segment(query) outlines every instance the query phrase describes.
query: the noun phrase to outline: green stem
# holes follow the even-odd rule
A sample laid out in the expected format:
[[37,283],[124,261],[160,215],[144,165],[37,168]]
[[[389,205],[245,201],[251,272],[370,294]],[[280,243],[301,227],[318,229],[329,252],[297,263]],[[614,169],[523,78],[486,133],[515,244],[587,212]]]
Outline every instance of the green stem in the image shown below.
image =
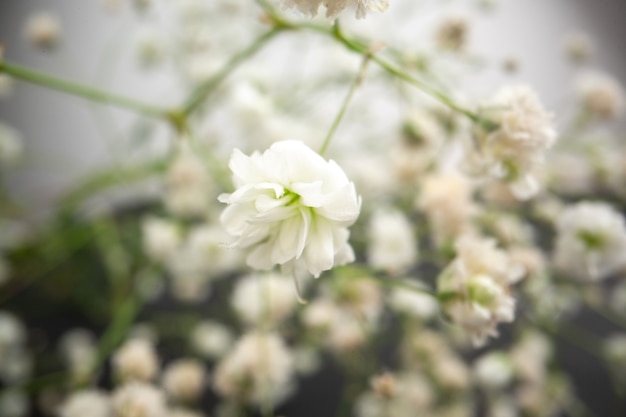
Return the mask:
[[365,75],[370,56],[369,54],[364,56],[362,64],[359,71],[353,81],[337,115],[336,116],[322,145],[318,154],[323,155],[327,149],[340,123],[343,118],[355,92],[362,83]]
[[23,67],[0,61],[0,73],[5,73],[17,79],[42,86],[97,102],[119,106],[149,116],[163,118],[169,118],[169,113],[167,110],[130,98],[111,93],[103,90],[58,78]]
[[199,86],[184,105],[180,113],[184,117],[188,116],[205,101],[209,95],[220,83],[224,81],[229,74],[240,64],[252,56],[282,30],[278,27],[275,27],[270,30],[256,39],[253,43],[243,50],[233,56],[224,66],[219,72]]

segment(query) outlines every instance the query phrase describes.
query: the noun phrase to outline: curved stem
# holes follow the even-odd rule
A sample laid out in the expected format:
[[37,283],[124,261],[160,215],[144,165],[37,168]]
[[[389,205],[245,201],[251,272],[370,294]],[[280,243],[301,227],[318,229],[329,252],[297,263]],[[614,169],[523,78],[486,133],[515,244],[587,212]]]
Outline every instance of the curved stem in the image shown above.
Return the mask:
[[57,78],[34,70],[0,61],[0,73],[5,73],[17,79],[42,86],[97,102],[119,106],[148,116],[163,118],[167,118],[169,113],[168,110],[134,99],[63,79]]
[[233,56],[224,66],[219,72],[199,86],[183,106],[180,114],[185,117],[188,116],[203,103],[212,91],[240,64],[260,50],[265,44],[281,31],[280,27],[275,27],[270,30],[256,39],[253,43],[243,50]]
[[364,56],[364,58],[359,71],[353,81],[337,115],[336,116],[321,147],[318,154],[323,155],[327,149],[340,123],[343,118],[357,88],[362,84],[370,57],[369,53]]

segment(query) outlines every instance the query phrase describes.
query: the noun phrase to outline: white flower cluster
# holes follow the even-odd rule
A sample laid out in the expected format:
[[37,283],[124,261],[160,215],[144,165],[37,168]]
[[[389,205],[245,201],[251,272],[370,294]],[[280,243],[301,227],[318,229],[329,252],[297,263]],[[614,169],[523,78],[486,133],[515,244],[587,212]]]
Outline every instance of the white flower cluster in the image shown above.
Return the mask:
[[408,218],[400,211],[396,209],[382,208],[375,211],[370,219],[369,230],[368,263],[373,267],[377,269],[381,269],[393,274],[403,272],[415,263],[417,259],[418,248],[411,224]]
[[585,281],[597,281],[613,273],[626,264],[626,224],[621,214],[608,204],[600,202],[588,202],[584,201],[567,208],[562,213],[557,224],[557,239],[555,243],[554,258],[554,263],[558,270],[574,278]]
[[316,16],[322,4],[326,9],[326,16],[329,18],[335,18],[347,8],[351,8],[355,9],[357,18],[361,19],[365,17],[368,11],[384,12],[390,6],[390,0],[281,0],[286,7],[292,7],[305,14],[311,16]]
[[530,197],[538,191],[539,186],[533,174],[536,168],[543,162],[544,154],[556,141],[556,132],[553,126],[551,115],[546,112],[537,95],[531,88],[525,85],[515,85],[502,88],[484,106],[484,116],[498,125],[496,129],[478,136],[470,145],[470,150],[467,157],[468,169],[509,183],[514,194],[521,199]]
[[511,294],[510,285],[520,279],[524,273],[523,268],[513,263],[505,252],[495,247],[495,240],[466,237],[459,240],[457,244],[457,256],[438,278],[438,291],[442,300],[442,309],[452,322],[460,325],[470,337],[474,345],[479,346],[484,344],[489,336],[497,336],[497,325],[501,322],[512,322],[515,314],[515,300]]
[[315,277],[337,265],[345,264],[354,260],[354,253],[348,241],[349,235],[348,227],[354,223],[359,215],[361,202],[352,183],[341,168],[333,161],[327,161],[300,141],[282,141],[274,144],[262,154],[257,153],[247,156],[238,150],[234,151],[229,164],[236,189],[232,194],[221,194],[219,201],[228,204],[220,218],[227,231],[237,239],[232,246],[253,247],[247,258],[248,265],[256,269],[267,270],[278,264],[289,270],[301,265]]

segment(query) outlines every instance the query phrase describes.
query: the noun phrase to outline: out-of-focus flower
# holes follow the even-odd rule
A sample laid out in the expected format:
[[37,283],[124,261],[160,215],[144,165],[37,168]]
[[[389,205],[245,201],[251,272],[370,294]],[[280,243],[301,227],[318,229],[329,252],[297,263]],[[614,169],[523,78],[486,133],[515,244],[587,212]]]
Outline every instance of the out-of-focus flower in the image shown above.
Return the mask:
[[9,388],[3,390],[0,394],[0,414],[4,417],[26,417],[29,413],[29,399],[25,392],[18,388]]
[[499,322],[510,322],[514,320],[515,300],[510,293],[510,285],[518,280],[523,276],[524,270],[518,265],[513,264],[505,252],[496,248],[493,240],[466,237],[457,242],[457,256],[438,278],[438,291],[442,299],[442,307],[445,314],[455,323],[460,325],[470,337],[474,345],[479,346],[484,344],[489,336],[497,336],[497,326]]
[[169,212],[176,216],[187,217],[202,217],[208,214],[213,193],[213,189],[209,174],[206,166],[194,152],[189,144],[189,140],[184,138],[179,141],[177,153],[167,173],[167,189],[165,195],[165,205]]
[[303,13],[310,16],[316,16],[320,7],[323,5],[326,9],[326,16],[329,18],[334,18],[347,8],[351,8],[355,9],[357,19],[363,19],[369,11],[384,12],[389,6],[391,0],[281,0],[285,6],[294,8]]
[[297,299],[294,295],[294,289],[292,281],[288,278],[279,274],[269,273],[262,274],[253,274],[243,278],[239,281],[233,292],[231,300],[231,305],[245,323],[251,324],[264,323],[271,324],[269,323],[277,324],[288,316],[294,309],[297,303]]
[[368,262],[373,268],[382,269],[393,274],[401,273],[414,264],[417,259],[417,242],[413,233],[413,227],[405,215],[397,209],[379,208],[372,215],[369,224],[369,243],[367,255]]
[[166,45],[163,37],[157,28],[149,26],[146,26],[139,29],[135,34],[134,43],[138,58],[141,65],[145,67],[152,67],[157,65],[162,62],[166,52]]
[[252,332],[245,335],[236,343],[232,351],[218,364],[214,374],[214,387],[219,394],[229,398],[234,398],[249,403],[260,404],[271,395],[275,402],[282,400],[289,394],[292,387],[293,365],[290,351],[278,335],[271,333]]
[[557,239],[555,244],[554,263],[557,269],[577,279],[589,281],[596,281],[606,277],[626,264],[626,224],[621,214],[608,204],[601,202],[580,202],[564,210],[557,224]]
[[164,262],[172,256],[181,243],[181,238],[179,228],[172,222],[167,220],[154,217],[148,217],[142,223],[143,245],[144,250],[149,257],[154,260],[160,262]]
[[385,373],[376,376],[370,381],[371,389],[360,396],[355,405],[355,414],[359,417],[382,417],[386,416],[403,417],[415,416],[416,409],[424,413],[430,412],[435,398],[432,386],[423,378],[417,374],[408,372],[397,374]]
[[504,388],[513,380],[513,367],[510,358],[503,352],[499,352],[491,352],[480,357],[474,364],[474,374],[479,383],[484,387],[490,389],[495,389]]
[[15,163],[19,158],[23,151],[23,144],[21,136],[19,132],[5,123],[0,122],[0,166]]
[[112,358],[112,362],[116,375],[123,381],[139,381],[146,382],[152,380],[156,375],[159,370],[159,364],[157,355],[153,345],[148,341],[144,339],[131,339],[124,343],[114,354]]
[[95,417],[110,417],[112,414],[111,402],[108,396],[103,392],[96,390],[81,390],[73,393],[65,400],[58,411],[59,417],[82,417],[87,415]]
[[469,22],[464,16],[450,15],[445,18],[439,25],[436,30],[435,37],[436,43],[439,48],[455,52],[458,52],[464,49],[466,45],[469,28]]
[[532,172],[543,162],[545,152],[556,142],[556,132],[553,127],[551,115],[546,112],[534,90],[524,85],[502,87],[485,105],[483,115],[497,124],[497,128],[477,135],[469,146],[469,150],[466,156],[466,168],[472,172],[482,174],[488,177],[499,179],[510,184],[511,189],[517,197],[523,199],[533,195],[540,189]]
[[190,335],[191,341],[190,341],[194,351],[206,358],[219,358],[228,352],[233,343],[233,336],[227,327],[218,323],[210,321],[204,321],[197,324],[192,330]]
[[[432,318],[437,314],[439,305],[435,298],[431,295],[414,290],[401,287],[395,287],[391,292],[389,298],[389,302],[392,309],[399,312],[407,314],[407,315],[425,320]],[[412,285],[416,285],[413,282],[406,281]]]
[[586,33],[582,32],[572,32],[565,37],[564,46],[566,55],[573,63],[582,63],[588,61],[593,51],[592,41]]
[[582,74],[577,81],[577,91],[583,108],[592,116],[602,120],[609,120],[614,119],[623,113],[625,100],[624,91],[620,83],[614,78],[606,74],[595,72]]
[[112,397],[113,411],[113,417],[163,417],[167,416],[167,409],[164,395],[162,391],[152,385],[138,382],[130,382],[120,387],[115,390]]
[[301,265],[316,277],[335,266],[351,262],[355,256],[348,241],[349,235],[348,227],[354,223],[360,212],[360,199],[357,195],[354,185],[334,161],[327,161],[299,141],[283,141],[274,144],[262,154],[257,153],[247,156],[238,150],[234,151],[229,164],[233,174],[233,180],[237,189],[232,194],[222,194],[219,198],[221,202],[228,204],[221,216],[222,222],[229,233],[237,238],[233,246],[254,247],[247,259],[247,264],[256,269],[267,270],[278,264],[288,269]]
[[96,358],[97,350],[95,338],[92,333],[84,329],[76,328],[63,335],[59,343],[59,347],[60,353],[70,372],[73,377],[80,381],[83,377],[87,376]]
[[59,43],[61,35],[61,24],[58,18],[52,14],[47,12],[40,12],[31,16],[30,16],[26,23],[25,32],[27,39],[36,46],[43,49],[49,49],[54,47]]
[[164,371],[163,376],[163,387],[166,393],[173,399],[182,402],[188,402],[197,400],[203,390],[206,378],[206,372],[202,363],[194,359],[179,359],[167,366]]

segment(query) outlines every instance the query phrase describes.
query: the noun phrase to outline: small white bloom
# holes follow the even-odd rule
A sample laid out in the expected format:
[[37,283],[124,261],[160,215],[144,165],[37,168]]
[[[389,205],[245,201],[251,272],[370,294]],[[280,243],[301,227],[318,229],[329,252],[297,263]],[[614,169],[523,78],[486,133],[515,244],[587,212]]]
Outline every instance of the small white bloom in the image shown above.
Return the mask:
[[470,150],[466,157],[467,168],[492,178],[500,179],[510,184],[512,190],[519,199],[527,198],[537,193],[539,186],[532,172],[542,164],[545,152],[556,142],[556,132],[553,127],[552,116],[546,112],[535,91],[525,85],[502,87],[484,107],[484,115],[498,125],[496,129],[474,139],[470,145]]
[[181,138],[177,152],[167,173],[167,188],[165,196],[165,205],[169,212],[176,216],[187,217],[201,217],[206,215],[210,207],[211,197],[213,189],[209,174],[205,165],[190,147],[188,138]]
[[469,20],[463,16],[449,15],[438,25],[435,36],[437,45],[440,49],[456,52],[458,52],[464,49],[467,43],[467,38],[469,30]]
[[584,109],[589,112],[592,116],[605,120],[613,119],[622,114],[624,110],[625,100],[624,91],[618,80],[606,74],[596,72],[583,74],[577,81],[577,88],[579,97]]
[[0,365],[4,362],[4,358],[7,352],[11,350],[20,350],[26,338],[26,330],[20,320],[12,314],[4,311],[0,311]]
[[95,338],[93,334],[87,330],[81,329],[74,329],[63,335],[59,343],[59,349],[65,363],[71,372],[72,376],[79,379],[87,375],[96,359],[97,351]]
[[576,63],[580,63],[588,61],[593,51],[593,47],[591,39],[586,33],[580,32],[573,32],[566,36],[564,44],[566,55],[572,61]]
[[87,415],[95,417],[110,417],[112,414],[112,409],[109,397],[103,392],[96,390],[83,390],[72,393],[64,402],[61,406],[58,412],[59,417],[82,417]]
[[400,287],[396,287],[391,292],[389,301],[391,307],[396,311],[404,313],[411,316],[425,320],[432,318],[437,314],[439,305],[437,301],[433,296],[416,291]]
[[373,268],[382,269],[390,273],[399,273],[404,271],[414,264],[417,259],[417,242],[413,233],[413,227],[405,215],[401,212],[395,209],[381,209],[376,210],[372,215],[369,225],[369,231],[368,262]]
[[320,7],[323,5],[326,9],[326,16],[329,18],[336,18],[341,12],[347,8],[352,8],[356,10],[356,17],[360,19],[364,18],[368,11],[385,12],[388,8],[391,0],[281,0],[286,7],[292,7],[305,14],[311,16],[316,16]]
[[228,352],[233,343],[233,336],[226,326],[210,321],[204,321],[199,323],[192,329],[190,337],[192,346],[197,353],[207,358],[219,358]]
[[564,210],[557,224],[557,238],[555,246],[554,259],[555,266],[561,271],[577,279],[591,281],[596,281],[606,277],[626,264],[626,224],[621,214],[608,204],[600,202],[580,202]]
[[233,174],[233,180],[237,189],[231,194],[223,194],[218,198],[222,202],[228,204],[221,216],[221,221],[229,233],[238,238],[233,246],[254,247],[247,259],[247,264],[256,269],[269,270],[276,264],[292,268],[300,264],[316,277],[335,266],[351,262],[355,256],[348,241],[349,235],[348,227],[356,221],[360,211],[360,201],[353,183],[349,181],[342,169],[333,161],[327,161],[299,141],[282,141],[274,144],[262,154],[257,153],[247,156],[238,150],[234,151],[229,164]]
[[53,48],[58,44],[61,34],[61,24],[57,17],[47,12],[40,12],[29,17],[25,30],[27,39],[36,46],[45,49]]
[[23,143],[22,138],[19,132],[7,124],[0,122],[0,166],[7,164],[11,164],[18,160],[22,154],[23,150]]
[[295,296],[293,283],[291,279],[278,274],[269,273],[267,274],[253,274],[245,277],[240,280],[233,292],[231,300],[231,305],[245,323],[252,324],[260,323],[266,320],[272,323],[277,323],[291,314],[297,303],[297,299]]
[[474,364],[474,374],[478,381],[483,387],[491,389],[505,388],[512,380],[514,375],[511,360],[502,352],[491,352],[480,357]]
[[499,322],[511,322],[514,318],[515,301],[510,292],[509,286],[521,278],[525,272],[522,267],[511,262],[506,253],[496,248],[494,240],[471,238],[467,237],[460,240],[457,244],[457,256],[438,278],[438,291],[446,297],[442,300],[442,307],[444,312],[451,320],[464,328],[476,346],[483,345],[489,336],[497,336],[498,332],[496,328]]
[[152,380],[156,375],[159,370],[159,362],[154,347],[149,341],[142,339],[131,339],[124,343],[113,355],[112,362],[116,375],[124,381],[141,381],[146,382]]
[[153,260],[161,262],[165,261],[173,255],[181,243],[180,233],[177,226],[173,222],[155,217],[148,217],[142,222],[143,246],[145,253]]
[[217,392],[224,396],[241,400],[250,403],[260,404],[270,393],[278,402],[288,395],[294,373],[291,353],[280,337],[272,333],[265,334],[254,332],[245,335],[237,342],[233,349],[217,366],[214,376],[214,386]]
[[163,378],[163,387],[166,393],[173,399],[183,402],[193,401],[199,398],[204,387],[206,376],[206,372],[202,363],[194,359],[180,359],[168,365],[164,371]]
[[118,388],[114,391],[112,399],[113,407],[113,417],[167,417],[167,412],[165,397],[162,391],[152,385],[138,382],[130,382]]
[[136,33],[134,39],[134,44],[140,64],[145,67],[151,67],[161,63],[166,54],[166,49],[165,40],[157,28],[149,26],[146,26],[139,29]]

